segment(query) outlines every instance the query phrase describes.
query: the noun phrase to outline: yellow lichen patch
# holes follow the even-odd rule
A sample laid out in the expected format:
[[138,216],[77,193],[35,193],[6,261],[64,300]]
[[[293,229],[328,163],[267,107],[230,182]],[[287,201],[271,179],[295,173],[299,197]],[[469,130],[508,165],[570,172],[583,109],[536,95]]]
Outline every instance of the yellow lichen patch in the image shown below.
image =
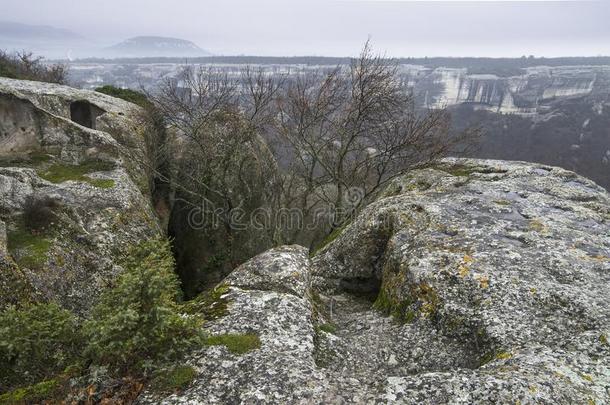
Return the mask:
[[495,357],[496,359],[501,360],[506,360],[512,358],[512,353],[508,352],[500,352],[495,355]]
[[480,275],[475,277],[479,283],[481,288],[485,289],[489,287],[489,277],[486,275]]
[[547,227],[544,223],[539,220],[535,219],[533,219],[529,221],[529,229],[532,231],[540,233],[546,233],[547,231]]
[[462,262],[459,266],[458,269],[458,273],[460,277],[465,278],[470,272],[470,264],[475,260],[469,255],[467,254],[463,256]]
[[424,317],[432,317],[436,312],[440,304],[440,300],[437,293],[431,286],[426,283],[420,283],[414,290],[414,295],[418,300],[422,302],[421,306],[420,311]]
[[581,376],[584,379],[590,382],[593,382],[593,377],[587,374],[582,373]]
[[532,393],[536,393],[538,390],[536,386],[532,385],[529,387],[529,391]]
[[535,287],[531,287],[533,288],[530,288],[530,292],[533,296],[534,295],[537,293],[537,289]]

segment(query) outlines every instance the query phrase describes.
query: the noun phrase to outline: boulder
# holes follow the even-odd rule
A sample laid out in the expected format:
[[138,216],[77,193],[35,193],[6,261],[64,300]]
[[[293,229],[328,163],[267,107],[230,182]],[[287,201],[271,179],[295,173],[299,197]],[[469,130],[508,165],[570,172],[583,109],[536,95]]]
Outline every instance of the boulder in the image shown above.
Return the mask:
[[222,345],[210,345],[187,359],[199,374],[186,390],[168,396],[156,393],[152,386],[139,398],[141,403],[373,403],[437,404],[508,403],[610,403],[610,306],[610,198],[607,192],[592,182],[562,169],[529,163],[448,159],[433,168],[415,171],[392,182],[384,192],[311,259],[301,247],[284,247],[266,252],[239,267],[222,284],[227,311],[204,324],[210,336],[247,333],[259,336],[260,346],[238,355]]
[[[0,285],[14,279],[17,270],[21,281],[42,300],[52,300],[78,313],[86,313],[101,291],[109,286],[121,271],[120,260],[126,249],[139,241],[159,234],[160,229],[147,195],[146,181],[137,159],[141,138],[137,106],[99,93],[52,84],[0,78],[0,224],[0,255],[13,264],[1,268]],[[10,302],[19,302],[19,297],[11,297]]]

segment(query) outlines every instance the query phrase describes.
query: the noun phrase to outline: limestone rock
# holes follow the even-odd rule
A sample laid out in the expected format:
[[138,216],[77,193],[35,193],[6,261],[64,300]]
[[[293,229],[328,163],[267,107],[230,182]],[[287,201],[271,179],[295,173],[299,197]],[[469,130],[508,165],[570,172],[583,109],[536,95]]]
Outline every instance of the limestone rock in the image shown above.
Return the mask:
[[238,267],[226,281],[230,289],[222,298],[229,301],[227,315],[214,321],[205,324],[206,332],[213,336],[222,336],[228,334],[257,334],[262,347],[240,355],[229,352],[225,346],[210,346],[193,355],[189,361],[200,373],[192,387],[184,392],[164,398],[157,396],[152,391],[140,396],[139,403],[290,403],[318,397],[324,392],[325,373],[316,367],[314,357],[314,328],[311,322],[312,308],[310,301],[304,293],[303,280],[309,273],[309,261],[306,249],[298,246],[287,246],[266,252]]
[[515,162],[448,159],[435,168],[417,171],[396,180],[335,239],[310,261],[303,249],[289,246],[266,252],[237,269],[227,280],[228,314],[205,325],[210,334],[256,333],[262,346],[239,356],[220,346],[207,347],[188,359],[200,374],[187,390],[167,396],[154,394],[152,388],[139,398],[141,403],[400,403],[409,404],[550,403],[610,403],[610,306],[610,198],[607,192],[588,180],[558,168]]
[[[29,285],[45,300],[53,300],[68,308],[80,313],[86,312],[102,289],[109,287],[120,270],[119,259],[128,247],[141,240],[159,234],[159,227],[145,190],[141,170],[134,170],[134,151],[141,140],[136,115],[139,107],[127,102],[94,92],[52,84],[0,78],[0,219],[5,225],[6,251]],[[0,278],[12,278],[3,268]],[[0,234],[0,253],[3,246]]]
[[225,278],[224,282],[235,287],[265,291],[271,291],[291,293],[299,297],[304,297],[306,293],[309,282],[309,271],[302,271],[301,267],[308,262],[308,255],[306,249],[289,246],[285,246],[265,252],[248,261],[238,268]]

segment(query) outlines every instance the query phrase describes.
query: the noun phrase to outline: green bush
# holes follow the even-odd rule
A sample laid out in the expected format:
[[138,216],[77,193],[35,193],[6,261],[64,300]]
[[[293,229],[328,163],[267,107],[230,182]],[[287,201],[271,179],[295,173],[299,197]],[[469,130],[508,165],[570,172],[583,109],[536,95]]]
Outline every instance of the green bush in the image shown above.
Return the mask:
[[109,85],[106,85],[101,87],[96,88],[95,91],[131,102],[138,105],[142,107],[147,107],[151,104],[146,95],[140,92],[129,89],[124,89]]
[[77,320],[69,311],[62,309],[57,304],[37,304],[23,309],[9,308],[0,313],[0,375],[0,388],[13,386],[17,384],[32,383],[51,377],[60,372],[80,354],[82,347],[82,338],[79,332]]
[[106,364],[118,370],[136,372],[141,371],[139,365],[152,361],[171,360],[201,341],[200,321],[195,317],[181,315],[178,309],[179,286],[174,270],[174,261],[168,240],[154,239],[143,243],[132,250],[123,263],[125,271],[118,278],[116,287],[103,293],[98,304],[93,309],[91,319],[85,323],[85,334],[88,340],[87,353],[96,364]]
[[59,382],[54,379],[43,381],[34,385],[16,389],[0,396],[0,405],[12,405],[26,403],[38,403],[51,398],[56,394],[59,389]]

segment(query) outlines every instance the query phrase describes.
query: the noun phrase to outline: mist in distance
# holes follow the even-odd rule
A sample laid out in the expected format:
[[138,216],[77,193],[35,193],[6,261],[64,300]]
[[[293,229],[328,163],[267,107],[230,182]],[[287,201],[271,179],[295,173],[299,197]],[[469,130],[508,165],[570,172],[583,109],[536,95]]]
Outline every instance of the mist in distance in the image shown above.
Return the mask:
[[[606,1],[435,1],[283,0],[174,1],[160,0],[110,0],[100,3],[66,0],[2,0],[2,14],[0,20],[35,25],[45,25],[68,30],[81,37],[91,49],[101,49],[135,36],[150,35],[180,38],[192,41],[202,48],[216,55],[294,56],[299,55],[332,56],[354,56],[370,35],[376,48],[394,57],[451,56],[510,57],[529,55],[552,57],[561,56],[587,56],[610,55],[610,3]],[[16,45],[3,38],[0,31],[0,47],[27,48],[27,38]]]

